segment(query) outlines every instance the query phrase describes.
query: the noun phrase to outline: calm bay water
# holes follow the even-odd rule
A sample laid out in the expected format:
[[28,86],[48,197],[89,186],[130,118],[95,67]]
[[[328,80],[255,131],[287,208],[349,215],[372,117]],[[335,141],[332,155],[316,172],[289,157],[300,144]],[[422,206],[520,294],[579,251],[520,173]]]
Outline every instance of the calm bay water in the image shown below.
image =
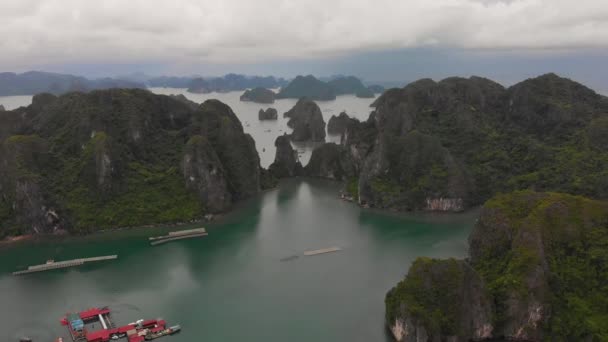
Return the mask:
[[[394,214],[363,209],[338,199],[339,184],[322,180],[294,179],[282,183],[279,188],[239,204],[230,214],[207,226],[210,235],[202,239],[181,241],[153,248],[147,245],[147,237],[171,230],[163,227],[103,233],[85,237],[65,237],[0,246],[0,302],[5,306],[0,312],[0,341],[14,341],[24,334],[37,341],[51,341],[58,336],[67,337],[58,319],[68,311],[76,311],[95,306],[111,306],[116,323],[124,324],[143,318],[163,317],[171,324],[181,324],[184,331],[166,341],[326,341],[390,341],[384,327],[384,296],[405,274],[411,263],[418,256],[443,257],[463,257],[466,253],[466,240],[478,213],[452,214]],[[262,166],[267,167],[274,159],[276,136],[290,132],[282,115],[297,102],[293,99],[279,100],[271,106],[279,111],[278,121],[258,121],[258,110],[269,106],[238,100],[242,92],[191,94],[184,89],[151,88],[157,94],[181,94],[198,103],[214,97],[229,105],[255,140]],[[99,264],[16,277],[10,272],[51,259],[60,260],[118,253],[119,260]],[[353,96],[340,96],[334,101],[318,102],[326,121],[343,111],[361,120],[368,119],[372,99],[359,99]],[[0,102],[9,110],[31,104],[31,96],[0,97]],[[332,246],[344,248],[340,252],[307,257],[301,255],[304,251]],[[315,144],[294,144],[305,166]],[[339,137],[328,136],[328,141],[339,142]]]
[[[181,323],[183,331],[167,341],[338,341],[389,341],[383,323],[385,293],[403,277],[412,261],[418,256],[443,257],[463,257],[466,253],[466,239],[475,221],[476,213],[455,214],[394,214],[363,209],[337,198],[339,184],[320,180],[296,180],[285,181],[279,188],[242,203],[231,213],[208,226],[209,236],[199,239],[176,242],[156,247],[149,247],[145,238],[168,229],[158,228],[102,233],[86,237],[24,242],[0,248],[0,336],[1,341],[12,341],[25,333],[37,341],[49,341],[66,333],[58,321],[65,312],[106,305],[113,309],[115,322],[126,324],[140,318],[164,317],[170,324]],[[53,258],[57,260],[118,253],[119,260],[94,265],[17,277],[10,275],[12,271]],[[331,246],[343,247],[341,252],[305,257],[303,251]],[[289,261],[280,260],[295,255],[300,257]]]

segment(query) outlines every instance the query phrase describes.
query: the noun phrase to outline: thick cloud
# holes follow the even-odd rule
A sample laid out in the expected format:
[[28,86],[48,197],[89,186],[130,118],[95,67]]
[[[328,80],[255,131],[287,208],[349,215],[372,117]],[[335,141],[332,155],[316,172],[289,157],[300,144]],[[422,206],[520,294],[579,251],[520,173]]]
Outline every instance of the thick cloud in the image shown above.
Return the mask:
[[353,52],[426,46],[451,47],[470,49],[566,49],[608,47],[608,0],[309,0],[158,0],[111,0],[95,1],[73,0],[1,0],[0,8],[0,67],[7,69],[18,65],[75,62],[116,62],[170,61],[176,63],[209,62],[214,63],[249,62],[256,63],[270,59],[317,58]]

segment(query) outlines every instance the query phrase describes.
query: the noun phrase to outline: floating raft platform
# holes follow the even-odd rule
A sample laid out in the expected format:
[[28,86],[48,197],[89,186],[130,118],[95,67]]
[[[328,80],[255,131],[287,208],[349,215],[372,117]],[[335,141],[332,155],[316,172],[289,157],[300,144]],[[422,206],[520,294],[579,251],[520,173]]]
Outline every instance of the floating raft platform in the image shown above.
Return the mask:
[[192,238],[198,237],[207,236],[208,234],[204,228],[198,228],[194,229],[185,230],[170,232],[166,235],[163,236],[149,237],[150,244],[153,246],[164,243],[177,240]]
[[70,267],[79,266],[91,262],[95,262],[118,259],[118,255],[110,255],[108,256],[102,256],[96,257],[75,259],[56,262],[52,260],[48,261],[44,264],[30,266],[25,270],[14,272],[13,271],[13,275],[20,275],[51,270]]
[[328,253],[340,251],[342,249],[339,247],[330,247],[328,248],[321,249],[306,251],[304,252],[304,256],[311,256],[315,255]]
[[[74,342],[108,342],[118,340],[132,342],[143,342],[166,336],[171,335],[180,331],[181,327],[177,325],[171,327],[167,327],[166,321],[162,319],[155,319],[147,320],[141,319],[123,326],[117,326],[110,318],[110,310],[106,307],[102,308],[93,308],[77,313],[69,313],[61,319],[61,324],[66,326]],[[97,330],[91,330],[94,323],[101,327]]]

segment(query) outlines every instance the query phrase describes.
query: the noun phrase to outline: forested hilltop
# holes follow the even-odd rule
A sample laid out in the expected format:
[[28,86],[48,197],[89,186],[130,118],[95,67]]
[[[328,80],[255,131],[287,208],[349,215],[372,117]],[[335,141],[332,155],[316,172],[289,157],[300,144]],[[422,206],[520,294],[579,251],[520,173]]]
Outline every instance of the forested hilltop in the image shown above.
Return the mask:
[[344,136],[346,145],[340,159],[355,161],[348,189],[360,203],[374,206],[409,209],[458,210],[486,201],[469,240],[469,256],[466,260],[418,258],[412,265],[405,279],[387,293],[386,300],[386,322],[397,341],[463,341],[493,339],[524,341],[608,341],[608,304],[606,300],[608,226],[608,99],[573,81],[550,74],[524,81],[506,89],[490,80],[474,77],[468,79],[450,78],[439,82],[420,80],[401,89],[389,90],[375,102],[376,109],[364,124],[352,120]]
[[608,280],[608,203],[565,194],[522,191],[494,197],[486,203],[474,230],[469,238],[470,249],[468,261],[450,259],[446,260],[419,258],[412,265],[405,279],[386,295],[386,321],[397,341],[465,341],[497,338],[518,341],[608,341],[608,299],[606,295]]
[[[578,83],[550,73],[506,88],[490,80],[478,77],[464,78],[448,78],[438,82],[428,79],[419,80],[401,89],[389,89],[374,102],[375,109],[365,123],[351,118],[343,137],[343,146],[330,146],[313,152],[312,160],[322,161],[328,167],[322,176],[329,174],[347,183],[346,190],[352,198],[362,205],[403,210],[419,209],[457,211],[482,203],[496,193],[524,189],[561,192],[588,196],[594,198],[608,198],[608,98]],[[326,154],[331,149],[337,149],[336,153]]]
[[31,106],[3,113],[0,117],[0,225],[0,235],[14,235],[26,233],[50,233],[60,229],[76,232],[123,226],[135,226],[168,222],[181,222],[202,218],[204,214],[225,211],[235,201],[259,192],[264,187],[265,171],[260,168],[258,155],[252,137],[244,133],[240,121],[228,106],[216,100],[209,100],[201,105],[179,98],[157,95],[144,90],[113,89],[86,93],[72,93],[57,97],[50,94],[35,95]]

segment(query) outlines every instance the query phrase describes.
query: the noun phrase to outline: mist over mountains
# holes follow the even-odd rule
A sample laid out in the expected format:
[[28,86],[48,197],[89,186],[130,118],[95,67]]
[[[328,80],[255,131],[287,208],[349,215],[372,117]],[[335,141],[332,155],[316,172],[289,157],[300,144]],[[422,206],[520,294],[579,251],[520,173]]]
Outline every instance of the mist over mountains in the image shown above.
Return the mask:
[[80,91],[85,92],[98,89],[121,88],[146,88],[143,84],[129,80],[109,78],[89,79],[84,77],[71,75],[37,71],[31,71],[19,74],[8,72],[0,73],[0,96],[29,95],[44,93],[60,94],[73,91]]
[[[180,88],[188,88],[189,92],[196,93],[239,91],[261,87],[271,89],[283,88],[289,85],[294,80],[298,81],[304,77],[300,76],[293,79],[271,76],[253,76],[231,73],[220,77],[184,76],[153,76],[138,72],[114,77],[97,78],[93,79],[75,75],[40,71],[28,71],[23,73],[5,72],[0,72],[0,96],[32,95],[42,93],[48,93],[59,95],[70,92],[88,92],[94,90],[117,88],[131,89],[136,88],[145,89],[149,87]],[[315,78],[311,75],[305,76],[322,86],[331,87],[331,96],[349,93],[355,93],[362,90],[368,91],[363,81],[357,77],[338,74],[329,76]],[[381,92],[384,88],[377,85],[372,85],[372,89],[377,93]],[[300,96],[307,96],[305,92]]]

